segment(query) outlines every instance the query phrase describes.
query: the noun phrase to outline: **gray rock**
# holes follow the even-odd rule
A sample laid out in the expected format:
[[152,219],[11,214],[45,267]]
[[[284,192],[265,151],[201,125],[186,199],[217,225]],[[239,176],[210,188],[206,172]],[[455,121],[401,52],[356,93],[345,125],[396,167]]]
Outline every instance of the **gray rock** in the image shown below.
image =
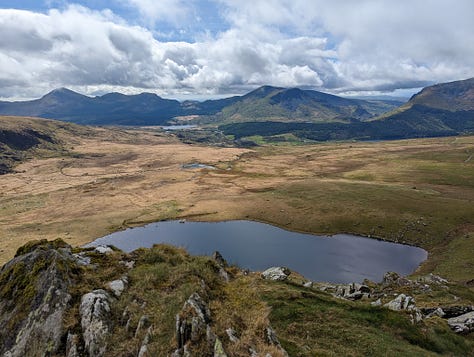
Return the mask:
[[125,290],[127,283],[128,285],[128,279],[125,277],[121,277],[123,278],[112,281],[107,284],[107,287],[113,292],[116,297],[120,297],[124,290]]
[[239,341],[239,337],[238,339],[236,332],[233,328],[229,328],[225,330],[229,339],[232,343],[238,342]]
[[474,331],[474,311],[472,311],[456,317],[449,318],[448,320],[448,324],[454,332],[459,333],[468,333]]
[[398,273],[394,272],[387,272],[386,274],[385,272],[382,282],[382,286],[388,286],[392,285],[399,286],[409,286],[413,285],[413,282],[406,278],[400,276]]
[[284,350],[279,341],[276,334],[270,325],[265,330],[265,334],[266,340],[268,344],[276,346],[281,352],[283,356],[288,357],[288,353]]
[[178,351],[182,351],[179,353],[184,353],[183,349],[188,342],[197,342],[205,336],[207,336],[208,324],[210,321],[210,311],[207,305],[198,293],[193,293],[187,301],[185,302],[181,311],[176,317],[176,337],[178,344]]
[[350,300],[359,300],[365,296],[368,297],[371,291],[369,287],[365,285],[357,283],[353,283],[345,285],[337,285],[334,295],[340,297]]
[[313,282],[311,281],[306,281],[308,282],[304,282],[303,285],[304,287],[309,288],[313,287]]
[[287,279],[290,274],[291,273],[289,269],[285,267],[272,267],[266,270],[261,274],[264,279],[268,280],[279,281],[283,281]]
[[135,261],[120,261],[119,263],[123,265],[129,269],[132,269],[134,267],[135,263]]
[[430,273],[430,274],[418,278],[417,281],[424,283],[432,283],[442,285],[444,285],[448,283],[448,280],[445,279],[437,275]]
[[90,356],[103,356],[107,350],[106,339],[111,327],[110,312],[111,297],[109,295],[106,291],[99,289],[86,294],[82,297],[79,311],[81,318],[81,325],[85,347]]
[[414,309],[415,305],[415,300],[411,297],[404,294],[399,294],[396,298],[389,302],[384,305],[386,307],[392,310],[397,311],[406,310],[410,310]]
[[143,315],[139,320],[135,333],[135,337],[136,339],[139,335],[142,329],[146,328],[149,324],[149,319],[147,315]]
[[469,312],[474,311],[474,306],[445,306],[447,307],[442,307],[442,309],[445,314],[445,318],[457,317],[458,316],[465,314]]
[[73,254],[74,259],[75,258],[78,265],[86,266],[91,264],[91,258],[87,256],[83,253],[79,253],[77,254]]
[[94,251],[95,251],[101,254],[109,254],[113,253],[113,251],[110,247],[102,245],[98,245],[100,246],[95,247]]
[[148,356],[148,344],[150,343],[152,332],[152,327],[151,325],[148,329],[146,334],[142,342],[138,355],[138,357],[144,357]]
[[380,298],[375,301],[371,302],[371,305],[375,307],[381,306],[382,304],[382,302]]
[[216,262],[218,265],[224,268],[227,267],[227,263],[226,261],[220,253],[221,252],[215,251],[212,256],[212,257]]
[[436,316],[439,317],[444,317],[445,315],[445,313],[442,308],[438,307],[428,314],[425,316],[428,318]]
[[66,357],[80,357],[80,355],[78,351],[79,341],[79,337],[75,334],[68,333],[66,345]]

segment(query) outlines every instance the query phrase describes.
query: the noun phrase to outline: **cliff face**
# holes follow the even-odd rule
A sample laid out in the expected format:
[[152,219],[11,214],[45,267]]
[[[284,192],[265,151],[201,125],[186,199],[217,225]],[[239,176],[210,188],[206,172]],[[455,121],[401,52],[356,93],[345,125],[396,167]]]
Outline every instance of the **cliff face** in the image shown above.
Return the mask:
[[[44,240],[31,242],[18,250],[17,255],[0,270],[0,355],[7,356],[176,356],[276,356],[327,354],[354,355],[383,354],[388,350],[395,349],[404,355],[430,354],[469,355],[474,352],[474,344],[470,338],[463,337],[474,329],[472,322],[472,292],[436,276],[428,276],[412,280],[400,277],[396,273],[387,274],[382,283],[335,285],[309,282],[284,267],[274,267],[261,274],[230,267],[218,252],[212,257],[193,257],[181,249],[165,245],[159,245],[127,254],[110,247],[73,248],[60,240],[49,242]],[[458,297],[453,304],[445,305],[455,292]]]

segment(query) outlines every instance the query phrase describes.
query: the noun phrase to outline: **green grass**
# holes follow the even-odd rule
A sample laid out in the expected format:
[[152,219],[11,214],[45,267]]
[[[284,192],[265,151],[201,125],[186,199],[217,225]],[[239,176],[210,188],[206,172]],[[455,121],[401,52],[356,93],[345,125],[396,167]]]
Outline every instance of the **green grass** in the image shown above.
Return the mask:
[[376,308],[360,303],[352,303],[332,298],[325,294],[284,283],[264,283],[262,287],[262,297],[271,307],[270,319],[283,345],[291,356],[434,356],[438,355],[465,356],[474,354],[474,343],[449,331],[444,321],[436,319],[419,324],[412,324],[407,314],[394,312],[384,308]]

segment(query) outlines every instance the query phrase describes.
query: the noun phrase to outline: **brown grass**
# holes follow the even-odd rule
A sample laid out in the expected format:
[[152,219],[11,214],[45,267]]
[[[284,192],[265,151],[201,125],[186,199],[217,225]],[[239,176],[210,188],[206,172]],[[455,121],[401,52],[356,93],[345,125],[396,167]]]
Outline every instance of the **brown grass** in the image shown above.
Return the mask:
[[[474,137],[439,138],[384,142],[330,143],[301,146],[264,146],[254,150],[210,147],[183,144],[170,135],[149,130],[88,129],[75,135],[64,129],[60,134],[63,142],[68,143],[69,155],[30,160],[16,167],[17,173],[0,176],[0,240],[0,264],[10,259],[17,248],[29,240],[62,238],[74,245],[81,245],[113,231],[146,222],[183,217],[199,220],[251,219],[277,224],[289,229],[317,233],[350,232],[420,245],[430,250],[431,260],[440,256],[435,248],[445,246],[457,238],[452,232],[473,224],[474,210],[474,160],[465,161],[474,151]],[[216,166],[216,170],[198,169],[192,170],[182,169],[181,164],[198,162]],[[474,272],[474,268],[468,267],[466,275]],[[450,272],[445,266],[442,271]]]

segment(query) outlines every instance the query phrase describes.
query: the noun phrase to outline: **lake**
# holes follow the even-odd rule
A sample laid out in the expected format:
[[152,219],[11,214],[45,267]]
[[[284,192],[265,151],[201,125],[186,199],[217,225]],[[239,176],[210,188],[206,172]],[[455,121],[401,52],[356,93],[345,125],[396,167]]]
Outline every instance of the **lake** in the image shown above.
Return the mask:
[[209,255],[218,250],[228,262],[250,270],[261,271],[273,266],[286,266],[314,281],[338,283],[361,282],[366,278],[377,282],[381,281],[384,273],[388,271],[394,271],[402,275],[411,274],[427,256],[427,252],[420,248],[346,234],[339,234],[331,236],[319,236],[289,231],[267,224],[251,221],[238,221],[210,222],[194,222],[166,221],[154,223],[141,227],[131,228],[111,234],[96,240],[86,246],[113,245],[124,251],[129,252],[141,247],[149,247],[158,243],[166,243],[185,248],[190,253],[196,255]]

